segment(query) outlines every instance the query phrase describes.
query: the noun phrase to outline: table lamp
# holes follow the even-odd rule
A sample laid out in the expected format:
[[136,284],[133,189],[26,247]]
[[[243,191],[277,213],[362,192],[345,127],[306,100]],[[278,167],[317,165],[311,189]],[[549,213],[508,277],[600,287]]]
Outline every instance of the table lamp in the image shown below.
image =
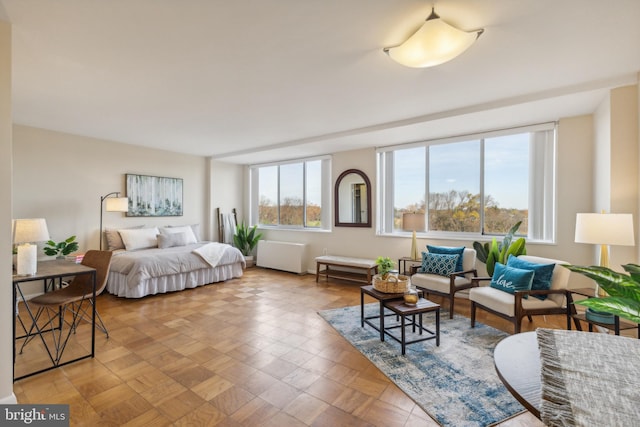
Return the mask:
[[17,252],[16,273],[23,276],[34,275],[37,271],[37,245],[31,243],[41,242],[49,240],[49,234],[46,222],[44,218],[38,218],[34,219],[17,219],[12,222],[12,230],[13,242],[17,247]]
[[100,250],[102,250],[103,242],[103,211],[105,210],[108,212],[128,212],[128,197],[120,197],[120,192],[111,192],[101,197],[100,218]]
[[417,247],[416,234],[416,230],[424,231],[425,227],[425,213],[403,213],[402,222],[402,229],[406,231],[412,231],[412,241],[411,252],[410,256],[412,260],[420,260],[420,255]]
[[578,213],[576,218],[575,239],[576,243],[600,244],[600,250],[599,265],[605,267],[609,267],[609,245],[634,246],[634,235],[632,214],[594,213]]

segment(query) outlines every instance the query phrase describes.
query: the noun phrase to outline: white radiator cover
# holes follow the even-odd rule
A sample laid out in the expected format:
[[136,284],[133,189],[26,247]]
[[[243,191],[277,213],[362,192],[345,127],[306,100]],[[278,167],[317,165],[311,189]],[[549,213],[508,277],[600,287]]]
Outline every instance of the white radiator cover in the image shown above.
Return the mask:
[[304,257],[306,245],[299,243],[286,242],[263,240],[259,240],[258,245],[256,265],[260,267],[264,267],[296,273],[300,274],[304,272]]

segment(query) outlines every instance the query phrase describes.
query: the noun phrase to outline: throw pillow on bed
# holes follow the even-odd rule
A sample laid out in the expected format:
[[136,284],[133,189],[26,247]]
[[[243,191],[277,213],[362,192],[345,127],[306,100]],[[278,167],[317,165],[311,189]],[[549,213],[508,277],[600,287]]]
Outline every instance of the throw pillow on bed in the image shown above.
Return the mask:
[[422,266],[420,272],[425,273],[430,273],[448,277],[449,276],[456,271],[456,264],[459,257],[458,255],[442,254],[437,254],[426,252],[422,252]]
[[157,235],[160,232],[156,226],[151,228],[133,229],[124,229],[118,230],[125,246],[126,250],[146,249],[147,248],[158,247]]
[[[105,234],[107,245],[107,250],[113,251],[121,249],[125,249],[125,246],[119,233],[118,229],[105,229]],[[144,228],[144,225],[139,225],[141,226],[127,227],[127,229],[139,229]]]
[[[191,229],[197,241],[198,242],[202,241],[200,230],[200,224],[192,224],[188,226],[191,228]],[[167,228],[175,228],[182,227],[182,226],[169,225]]]
[[188,238],[187,233],[181,232],[176,233],[166,234],[157,234],[158,247],[161,249],[169,248],[172,247],[183,246],[187,245]]
[[178,226],[176,227],[164,227],[160,229],[160,233],[165,235],[170,234],[181,233],[185,233],[187,240],[187,244],[192,244],[197,243],[197,239],[191,227],[189,226]]

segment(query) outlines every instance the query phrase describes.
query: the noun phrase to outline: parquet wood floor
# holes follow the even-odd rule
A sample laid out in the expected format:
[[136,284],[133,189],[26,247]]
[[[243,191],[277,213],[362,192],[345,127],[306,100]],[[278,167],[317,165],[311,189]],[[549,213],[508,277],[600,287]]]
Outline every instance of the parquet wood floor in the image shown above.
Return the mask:
[[[118,426],[436,426],[435,422],[317,314],[321,310],[359,304],[359,285],[340,281],[315,283],[314,274],[301,276],[257,268],[247,269],[242,278],[185,291],[133,300],[104,295],[98,298],[98,309],[110,331],[110,339],[98,331],[95,357],[15,382],[14,391],[20,403],[70,403],[71,425]],[[530,330],[540,327],[564,328],[564,318],[550,316],[523,322],[523,329]],[[500,424],[505,427],[542,425],[531,414],[525,413]],[[29,344],[16,363],[23,367],[40,358],[38,345]],[[477,320],[510,332],[511,324],[480,311]],[[468,317],[469,306],[466,300],[456,304],[456,311]],[[78,330],[78,339],[87,331]]]

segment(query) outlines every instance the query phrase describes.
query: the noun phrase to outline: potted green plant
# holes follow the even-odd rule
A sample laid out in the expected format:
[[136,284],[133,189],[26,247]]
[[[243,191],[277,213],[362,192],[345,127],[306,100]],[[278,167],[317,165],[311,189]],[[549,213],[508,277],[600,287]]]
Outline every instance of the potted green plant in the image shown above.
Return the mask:
[[247,267],[253,266],[253,251],[262,237],[262,233],[257,233],[257,224],[250,228],[243,222],[236,226],[236,232],[234,236],[234,246],[239,249],[241,253],[245,256],[245,260],[247,264]]
[[496,261],[505,265],[510,254],[514,256],[526,255],[525,238],[521,237],[513,241],[514,236],[523,221],[519,221],[512,227],[504,237],[501,244],[498,244],[497,239],[494,237],[491,242],[487,242],[483,244],[479,242],[473,242],[473,246],[476,251],[476,256],[478,260],[486,265],[486,269],[489,276],[493,276],[494,269]]
[[390,271],[392,270],[395,264],[389,257],[384,257],[380,256],[376,259],[376,263],[378,266],[378,273],[384,281],[386,280]]
[[45,254],[49,256],[55,256],[58,258],[64,258],[64,256],[68,255],[78,250],[79,246],[75,240],[76,236],[74,235],[61,242],[57,243],[52,240],[47,241],[43,249]]
[[395,264],[389,257],[378,256],[375,262],[378,267],[378,272],[373,277],[373,288],[380,292],[387,293],[404,293],[407,289],[409,284],[409,280],[408,276],[403,276],[396,274],[392,275],[388,273],[392,271]]
[[606,267],[596,266],[588,266],[562,265],[572,271],[583,275],[594,280],[608,295],[604,297],[591,298],[575,301],[575,304],[583,305],[598,312],[609,313],[629,320],[635,323],[640,323],[640,265],[634,264],[628,264],[621,266],[628,274],[616,272]]

